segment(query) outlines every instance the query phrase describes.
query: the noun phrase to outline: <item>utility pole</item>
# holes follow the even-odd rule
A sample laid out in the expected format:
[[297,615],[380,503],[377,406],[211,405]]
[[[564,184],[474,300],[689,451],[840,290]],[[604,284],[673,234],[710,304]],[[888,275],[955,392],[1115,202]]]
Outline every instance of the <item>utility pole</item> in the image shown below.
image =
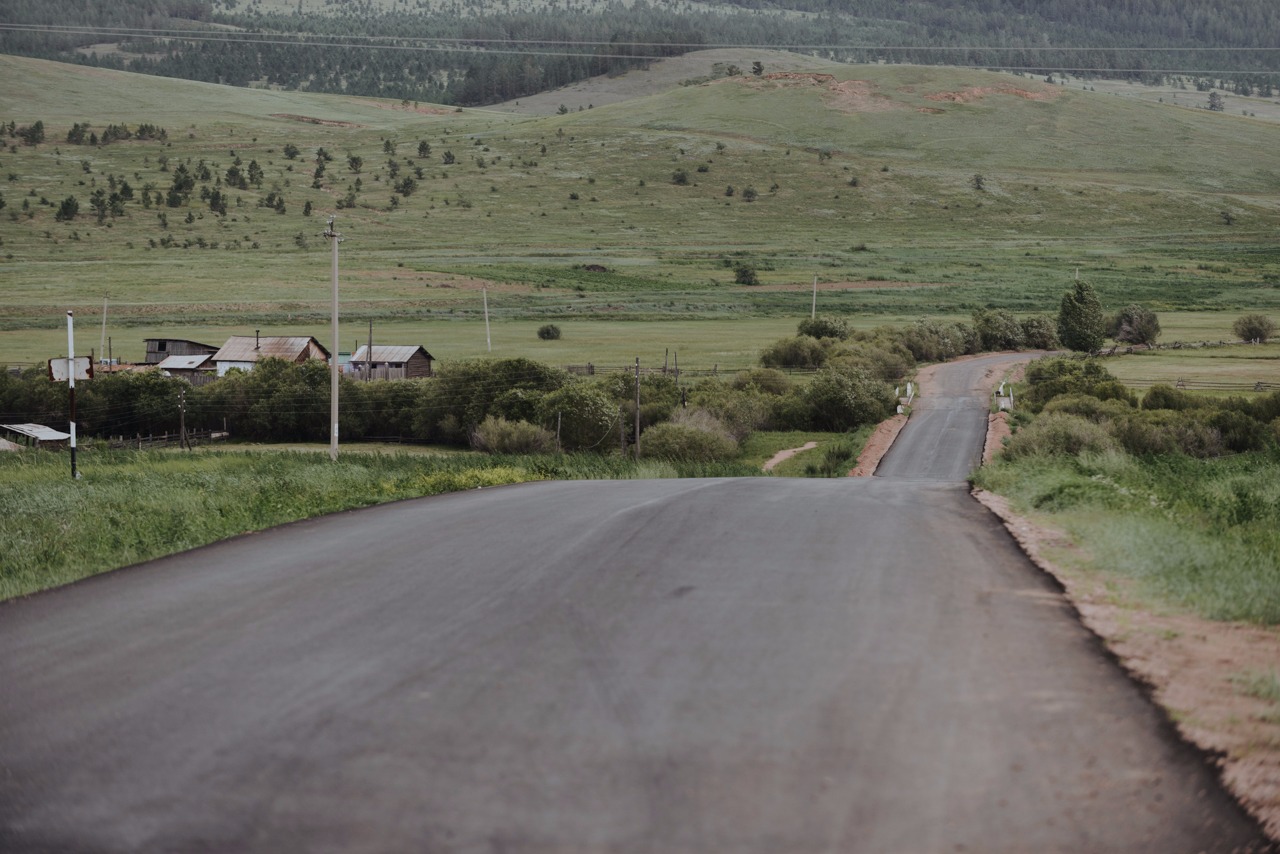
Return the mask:
[[185,426],[185,388],[181,388],[179,392],[180,439],[180,448],[185,447],[189,452],[191,449],[191,444],[189,440]]
[[332,292],[331,325],[333,351],[331,355],[331,395],[330,418],[331,425],[330,452],[331,461],[337,462],[338,456],[339,408],[338,400],[339,378],[339,348],[338,263],[339,252],[338,247],[343,237],[334,231],[335,216],[330,216],[326,230],[323,236],[331,242],[332,256],[332,271],[331,276]]
[[366,363],[366,381],[372,380],[372,375],[373,353],[372,351],[373,343],[372,335],[373,333],[373,323],[371,318],[369,321],[367,344],[368,349]]
[[640,443],[641,421],[640,414],[641,410],[640,395],[640,359],[636,356],[635,369],[635,391],[634,456],[637,461],[640,459]]
[[487,352],[492,352],[491,342],[489,314],[487,299],[487,288],[482,288],[482,291],[484,303],[484,311],[486,331]]
[[813,278],[812,300],[811,305],[811,320],[816,319],[816,309],[817,287],[817,275],[815,274]]
[[73,480],[81,479],[77,467],[77,432],[75,404],[75,373],[73,311],[67,310],[68,357],[68,375],[70,406],[69,424],[71,473]]
[[102,324],[102,339],[99,350],[99,354],[100,358],[106,354],[106,334],[107,318],[108,298],[104,295],[104,300]]

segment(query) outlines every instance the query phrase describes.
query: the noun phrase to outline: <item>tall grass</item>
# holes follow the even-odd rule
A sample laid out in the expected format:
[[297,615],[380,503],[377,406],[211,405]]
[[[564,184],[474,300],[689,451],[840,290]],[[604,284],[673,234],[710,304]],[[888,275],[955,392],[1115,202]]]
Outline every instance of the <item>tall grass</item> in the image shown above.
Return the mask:
[[1172,455],[1140,460],[1118,452],[1051,458],[1003,459],[975,474],[977,485],[1011,497],[1020,509],[1048,513],[1086,547],[1095,566],[1136,579],[1140,592],[1215,620],[1236,620],[1268,625],[1280,624],[1280,450],[1204,460]]
[[630,461],[587,454],[558,456],[427,456],[346,453],[336,464],[315,453],[259,452],[215,452],[187,455],[163,452],[95,451],[81,456],[82,480],[72,482],[66,455],[50,453],[0,454],[0,600],[64,584],[107,570],[183,551],[236,535],[328,513],[386,502],[482,487],[546,479],[609,479],[755,475],[758,471],[739,464],[693,465]]

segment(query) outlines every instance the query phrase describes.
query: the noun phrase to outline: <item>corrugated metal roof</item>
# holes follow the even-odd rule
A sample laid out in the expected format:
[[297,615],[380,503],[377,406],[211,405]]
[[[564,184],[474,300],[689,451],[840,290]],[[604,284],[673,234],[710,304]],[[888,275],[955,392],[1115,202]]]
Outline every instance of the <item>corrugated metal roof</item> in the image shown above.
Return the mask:
[[207,354],[195,355],[169,356],[157,364],[157,368],[164,370],[193,370],[197,369],[210,360],[210,356]]
[[42,425],[26,423],[28,424],[5,424],[0,427],[40,441],[59,441],[69,439],[70,435]]
[[[426,358],[433,360],[435,359],[419,345],[375,345],[373,347],[373,362],[378,363],[407,363],[418,351],[422,351]],[[367,358],[365,345],[360,345],[350,359],[352,363],[366,362]]]
[[[232,336],[212,357],[213,361],[255,362],[259,360],[272,357],[295,361],[306,352],[313,339],[309,337],[278,337]],[[328,357],[327,351],[316,341],[316,345]]]

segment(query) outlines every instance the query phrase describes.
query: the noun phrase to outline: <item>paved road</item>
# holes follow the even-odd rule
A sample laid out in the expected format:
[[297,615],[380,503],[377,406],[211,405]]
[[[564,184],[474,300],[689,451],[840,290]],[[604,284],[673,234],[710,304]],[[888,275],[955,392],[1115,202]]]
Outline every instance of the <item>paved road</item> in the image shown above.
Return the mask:
[[1055,588],[1028,564],[991,516],[955,484],[886,479],[798,480],[763,479],[534,484],[407,502],[290,526],[123,571],[0,608],[0,851],[473,852],[822,852],[1225,851],[1264,846],[1263,837],[1148,701],[1079,625]]

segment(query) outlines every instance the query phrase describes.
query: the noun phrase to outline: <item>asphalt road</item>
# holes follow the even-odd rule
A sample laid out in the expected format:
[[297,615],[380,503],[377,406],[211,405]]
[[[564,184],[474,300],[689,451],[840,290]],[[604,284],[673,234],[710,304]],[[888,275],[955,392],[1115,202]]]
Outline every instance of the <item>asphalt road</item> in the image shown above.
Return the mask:
[[945,474],[939,479],[769,479],[542,483],[424,499],[305,522],[118,572],[0,607],[0,852],[429,852],[1168,852],[1264,850],[1264,838],[1150,702],[1078,623],[1056,588],[1025,560],[991,515]]

